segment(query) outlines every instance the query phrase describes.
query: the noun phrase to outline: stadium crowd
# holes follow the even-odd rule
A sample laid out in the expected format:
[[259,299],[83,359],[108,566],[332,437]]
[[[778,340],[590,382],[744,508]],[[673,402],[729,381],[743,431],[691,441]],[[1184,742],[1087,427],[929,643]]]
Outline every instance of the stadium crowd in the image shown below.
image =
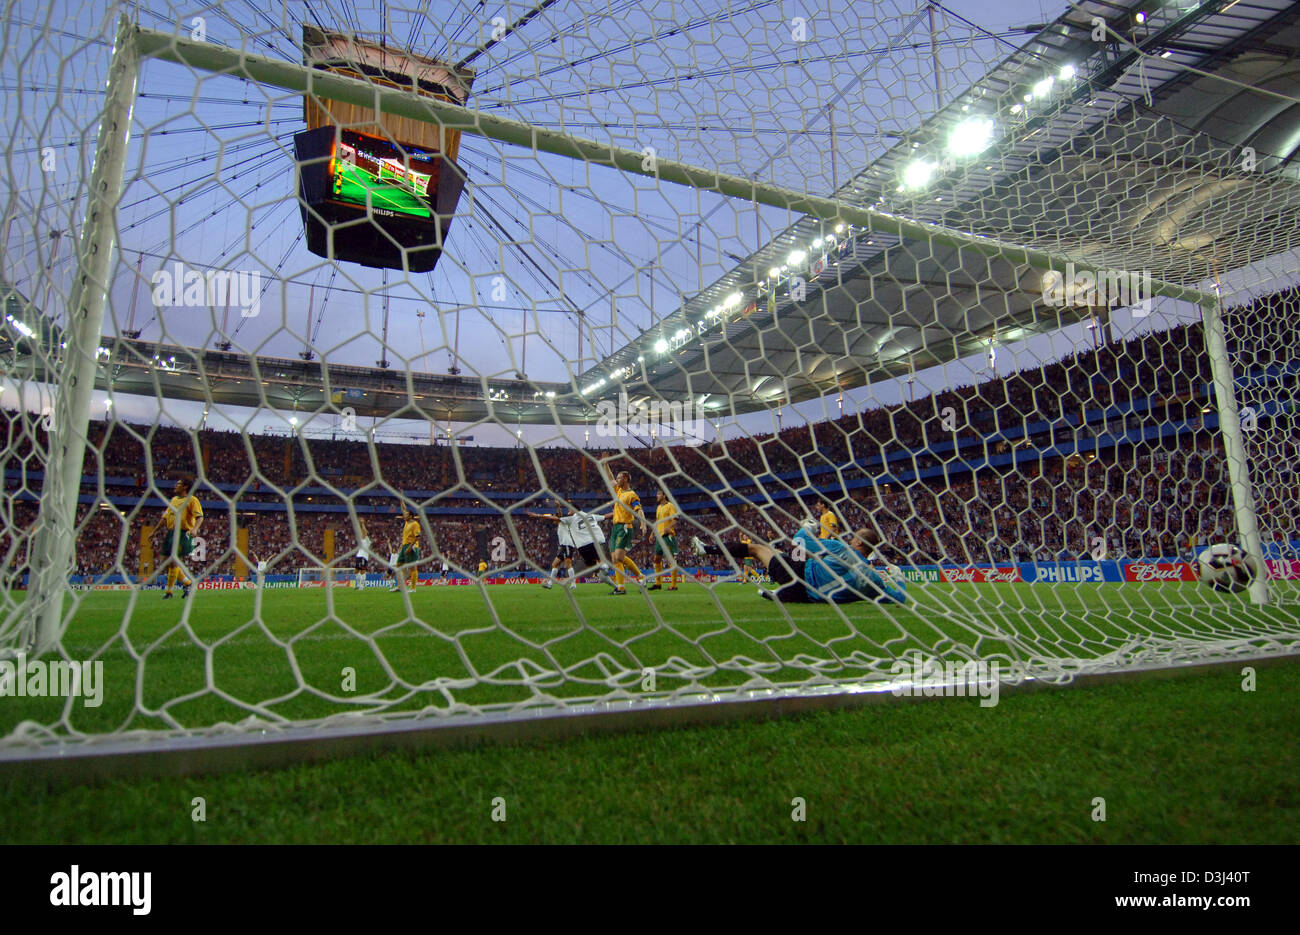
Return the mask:
[[[104,479],[82,493],[136,503],[125,513],[103,501],[78,518],[78,569],[92,573],[138,570],[141,526],[155,522],[173,478],[196,475],[206,511],[207,573],[234,570],[235,526],[249,529],[249,550],[281,572],[319,565],[327,557],[326,534],[332,530],[335,561],[347,565],[358,544],[349,502],[368,524],[375,556],[393,554],[400,532],[396,492],[423,514],[431,571],[446,562],[472,570],[498,535],[507,542],[508,566],[548,567],[553,540],[552,524],[508,511],[526,497],[526,509],[542,509],[537,492],[605,495],[608,470],[627,467],[651,515],[656,488],[672,489],[685,515],[684,543],[694,531],[775,540],[790,535],[827,491],[850,529],[874,523],[898,562],[977,562],[1078,557],[1103,546],[1111,557],[1176,554],[1196,543],[1233,534],[1222,450],[1202,419],[1210,372],[1197,323],[1080,351],[1060,362],[991,379],[896,406],[882,406],[769,434],[696,445],[659,445],[645,449],[481,448],[385,444],[349,439],[293,438],[127,424],[112,419],[92,424],[84,474]],[[7,520],[1,541],[8,570],[22,567],[40,488],[40,453],[48,443],[40,417],[12,411],[1,415]],[[1285,295],[1228,313],[1232,342],[1242,346],[1266,333],[1271,347],[1300,340],[1270,317],[1271,302],[1296,300]],[[1163,435],[1096,444],[1096,437],[1152,427],[1171,429]],[[1296,507],[1289,497],[1262,497],[1260,509],[1281,517]],[[739,495],[773,502],[766,510],[721,500]],[[1295,395],[1295,375],[1282,375],[1274,389]],[[1272,435],[1272,443],[1300,453],[1300,440]],[[286,510],[245,512],[241,504],[282,504]],[[324,485],[345,492],[368,486],[349,501],[321,489]],[[632,555],[648,562],[648,539]],[[1272,528],[1296,528],[1289,516]],[[476,515],[452,515],[445,511],[475,509]]]

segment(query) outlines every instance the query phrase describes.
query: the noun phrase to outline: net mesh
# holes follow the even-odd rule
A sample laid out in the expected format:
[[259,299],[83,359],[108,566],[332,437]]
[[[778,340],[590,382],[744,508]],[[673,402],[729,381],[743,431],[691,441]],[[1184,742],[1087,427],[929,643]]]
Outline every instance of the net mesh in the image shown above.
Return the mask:
[[[915,684],[926,660],[979,664],[1045,680],[1296,649],[1295,327],[1300,187],[1284,156],[1194,127],[1188,114],[1246,88],[1249,101],[1296,104],[1291,85],[1139,48],[1117,18],[1096,33],[1091,7],[1077,6],[1045,31],[986,30],[936,4],[844,4],[810,17],[766,1],[729,9],[623,0],[598,11],[382,4],[135,6],[138,25],[190,41],[299,64],[305,35],[341,35],[354,73],[455,103],[483,125],[412,141],[410,125],[362,117],[305,148],[304,94],[151,57],[141,64],[100,343],[79,347],[70,306],[79,263],[92,247],[85,214],[116,23],[76,3],[11,14],[3,41],[9,192],[3,221],[3,587],[0,605],[0,735],[19,752],[64,742],[507,714]],[[1275,602],[1264,605],[1197,585],[1195,556],[1209,544],[1241,540],[1200,309],[1186,297],[1218,287]],[[656,178],[669,160],[833,200],[845,216],[813,217]],[[487,132],[497,116],[639,154],[639,172],[504,142]],[[85,428],[59,387],[77,353],[95,355],[95,388]],[[821,590],[803,556],[838,535],[857,550]],[[84,449],[73,515],[58,513],[57,451]],[[72,565],[64,568],[37,518],[74,534]],[[754,592],[791,588],[856,601],[772,601]],[[63,601],[50,645],[35,645],[42,605]],[[86,667],[79,692],[51,687],[57,663]],[[1172,8],[1151,13],[1150,34],[1180,21]],[[899,219],[934,224],[932,237],[900,232]],[[1284,15],[1260,2],[1242,16]],[[318,255],[313,222],[333,246]]]
[[1253,475],[1265,560],[1269,563],[1274,581],[1274,597],[1281,603],[1294,604],[1300,596],[1297,585],[1300,534],[1294,505],[1300,501],[1300,480],[1296,472],[1300,430],[1295,407],[1297,377],[1295,317],[1300,294],[1293,286],[1269,293],[1230,309],[1225,319],[1242,408],[1242,430]]

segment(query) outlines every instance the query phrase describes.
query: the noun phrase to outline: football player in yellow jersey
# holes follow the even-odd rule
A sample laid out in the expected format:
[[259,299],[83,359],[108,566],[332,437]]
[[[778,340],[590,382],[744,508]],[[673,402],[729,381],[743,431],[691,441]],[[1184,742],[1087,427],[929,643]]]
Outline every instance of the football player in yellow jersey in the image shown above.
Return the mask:
[[[743,558],[742,567],[742,575],[738,583],[744,584],[753,579],[756,583],[759,578],[754,558],[751,554]],[[741,544],[747,546],[752,545],[752,539],[742,533],[740,540]]]
[[[420,544],[421,530],[419,521],[403,506],[402,511],[403,524],[400,549],[397,554],[398,583],[389,589],[392,592],[399,591],[401,581],[406,580],[409,588],[416,588],[418,577],[418,568],[416,564],[420,557]],[[409,565],[409,571],[405,570]]]
[[838,537],[839,531],[839,522],[831,507],[830,502],[824,499],[819,502],[820,514],[819,523],[820,527],[819,534],[819,539],[830,539]]
[[659,590],[665,556],[672,566],[669,576],[670,580],[668,590],[677,590],[681,577],[680,569],[676,562],[676,556],[679,550],[676,535],[678,509],[661,489],[657,495],[656,523],[657,539],[654,551],[654,583],[646,590]]
[[178,578],[182,581],[182,598],[188,598],[192,582],[185,571],[182,561],[194,551],[195,545],[194,539],[202,523],[203,511],[198,498],[190,494],[192,480],[183,478],[176,482],[174,493],[160,523],[155,528],[150,540],[157,553],[156,541],[159,535],[166,532],[162,549],[163,563],[167,564],[167,582],[163,598],[172,598],[175,584]]
[[633,544],[633,527],[634,521],[639,532],[645,532],[646,520],[637,495],[631,488],[629,471],[620,471],[614,479],[615,501],[613,511],[613,523],[610,545],[612,552],[611,559],[615,569],[615,582],[613,594],[621,595],[626,593],[624,585],[624,569],[628,570],[640,584],[642,577],[641,570],[628,555],[628,547]]
[[480,577],[484,576],[488,570],[488,563],[484,560],[480,560],[477,567],[477,570]]

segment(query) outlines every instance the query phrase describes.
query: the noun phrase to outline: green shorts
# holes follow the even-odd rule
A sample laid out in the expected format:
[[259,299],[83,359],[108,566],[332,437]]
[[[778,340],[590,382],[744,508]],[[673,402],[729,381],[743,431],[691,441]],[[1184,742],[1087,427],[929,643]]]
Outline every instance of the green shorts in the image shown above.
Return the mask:
[[634,526],[630,524],[615,524],[612,528],[609,547],[611,552],[621,549],[628,549],[632,545]]
[[661,537],[661,541],[656,541],[654,550],[654,554],[659,555],[670,555],[674,556],[678,553],[679,549],[675,534],[668,534]]
[[418,561],[420,557],[420,550],[418,546],[412,545],[402,545],[397,555],[397,564],[400,565],[412,564]]
[[[182,559],[188,557],[194,550],[193,537],[182,529],[179,534],[179,540],[176,553],[177,557]],[[163,558],[170,558],[172,554],[173,538],[177,533],[173,530],[167,532],[164,538],[163,549]]]

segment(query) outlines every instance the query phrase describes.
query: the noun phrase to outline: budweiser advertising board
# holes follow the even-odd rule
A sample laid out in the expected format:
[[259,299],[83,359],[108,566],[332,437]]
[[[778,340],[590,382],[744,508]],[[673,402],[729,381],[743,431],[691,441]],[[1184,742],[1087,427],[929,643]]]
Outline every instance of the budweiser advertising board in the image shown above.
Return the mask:
[[1141,562],[1126,564],[1125,569],[1125,580],[1131,582],[1184,581],[1196,581],[1197,577],[1193,566],[1186,562],[1165,562],[1149,563]]

